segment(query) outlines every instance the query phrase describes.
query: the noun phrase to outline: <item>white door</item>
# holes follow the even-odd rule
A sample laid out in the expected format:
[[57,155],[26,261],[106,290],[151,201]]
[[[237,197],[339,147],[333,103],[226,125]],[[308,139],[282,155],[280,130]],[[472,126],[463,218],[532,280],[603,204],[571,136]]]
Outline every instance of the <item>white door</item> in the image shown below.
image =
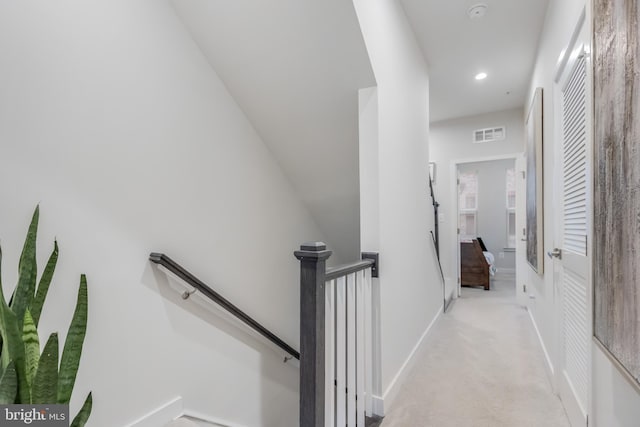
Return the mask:
[[589,403],[590,377],[591,295],[590,290],[588,236],[591,209],[590,184],[590,128],[589,107],[590,87],[587,83],[589,60],[585,46],[578,38],[565,67],[558,77],[556,89],[556,120],[560,120],[557,176],[560,178],[556,196],[558,217],[555,235],[556,248],[547,255],[555,259],[555,288],[558,298],[557,308],[559,356],[556,382],[559,393],[573,427],[587,425]]

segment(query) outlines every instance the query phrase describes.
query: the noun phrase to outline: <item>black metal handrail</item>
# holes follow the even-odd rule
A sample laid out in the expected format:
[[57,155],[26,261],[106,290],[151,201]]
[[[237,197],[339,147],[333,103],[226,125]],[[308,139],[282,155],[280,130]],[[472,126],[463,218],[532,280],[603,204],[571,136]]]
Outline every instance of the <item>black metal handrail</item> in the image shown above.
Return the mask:
[[[443,284],[445,283],[445,279],[442,268],[440,260],[438,256],[436,256],[437,263],[439,268],[440,276]],[[432,240],[434,245],[434,249],[438,250],[437,249],[437,240],[433,232],[434,231],[430,231],[432,238]]]
[[436,201],[435,194],[431,177],[429,177],[429,183],[430,191],[432,199],[432,203],[434,211],[434,229],[435,233],[434,238],[435,248],[437,257],[440,258],[439,232],[438,213],[440,203]]
[[151,253],[149,259],[156,264],[161,265],[176,275],[211,300],[218,304],[231,314],[253,329],[296,359],[300,360],[300,353],[297,351],[240,309],[212,289],[181,266],[166,255],[161,253]]

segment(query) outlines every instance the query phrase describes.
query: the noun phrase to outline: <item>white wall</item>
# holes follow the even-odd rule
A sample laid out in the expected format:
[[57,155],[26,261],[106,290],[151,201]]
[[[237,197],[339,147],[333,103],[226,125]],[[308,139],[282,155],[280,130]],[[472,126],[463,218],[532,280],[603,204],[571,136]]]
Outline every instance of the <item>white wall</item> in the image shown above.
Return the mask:
[[[503,111],[431,123],[430,134],[430,160],[436,163],[436,182],[434,188],[436,198],[439,203],[440,256],[444,274],[450,287],[457,279],[456,257],[457,227],[456,206],[455,201],[456,191],[453,179],[455,179],[455,163],[507,156],[514,156],[524,151],[524,121],[522,108]],[[506,140],[479,144],[472,143],[473,130],[499,126],[506,126]]]
[[511,250],[504,250],[507,246],[507,221],[506,198],[506,170],[515,168],[515,161],[511,159],[466,163],[459,166],[459,172],[476,172],[478,179],[477,236],[481,237],[487,248],[495,257],[495,267],[499,269],[505,269],[515,273],[515,252]]
[[[403,10],[397,1],[389,0],[354,0],[377,82],[377,101],[378,117],[377,150],[370,146],[364,148],[378,164],[373,169],[373,177],[377,174],[378,184],[361,182],[363,210],[367,200],[377,205],[378,215],[368,222],[370,229],[362,229],[362,249],[379,244],[382,330],[382,387],[386,405],[392,401],[407,362],[419,341],[442,306],[442,290],[435,265],[430,234],[433,222],[433,217],[428,190],[428,100],[429,93],[428,70]],[[361,145],[370,142],[375,145],[376,132],[370,132],[369,137],[361,141]]]
[[625,377],[614,365],[600,348],[595,343],[592,347],[592,372],[593,376],[592,391],[593,401],[589,424],[596,427],[636,427],[640,418],[640,392],[630,384]]
[[171,0],[196,42],[265,142],[327,239],[327,245],[334,252],[331,259],[349,262],[359,258],[358,123],[357,90],[375,85],[375,80],[353,4],[343,0],[301,1],[297,0],[241,1]]
[[[531,98],[536,87],[542,87],[544,91],[543,101],[544,121],[544,218],[545,226],[544,237],[545,241],[544,250],[548,251],[555,247],[553,226],[554,222],[554,188],[556,181],[554,177],[555,162],[560,160],[555,158],[555,144],[560,143],[554,139],[555,117],[559,112],[554,111],[553,95],[554,91],[554,79],[560,54],[568,45],[582,9],[591,10],[591,2],[580,0],[561,0],[550,2],[542,35],[529,93]],[[624,427],[637,425],[640,417],[640,393],[629,384],[624,377],[597,346],[593,342],[591,346],[592,364],[591,410],[589,425],[600,427]],[[555,273],[549,263],[545,261],[545,272],[542,278],[529,269],[529,288],[535,299],[529,299],[529,309],[540,333],[541,338],[548,355],[549,369],[554,370],[553,362],[557,357],[553,277]],[[589,14],[587,14],[587,25],[589,25]]]
[[360,198],[360,236],[362,251],[378,252],[380,247],[379,190],[379,148],[378,144],[379,136],[378,90],[376,87],[360,89],[359,94],[359,166]]
[[[581,10],[585,3],[581,0],[563,0],[550,3],[541,37],[527,102],[527,109],[536,87],[543,87],[543,163],[544,249],[545,253],[554,247],[554,185],[555,151],[553,85],[553,81],[561,51],[567,46]],[[553,267],[545,255],[544,266],[544,273],[541,277],[530,268],[526,269],[525,279],[529,296],[528,307],[540,334],[551,373],[554,369],[553,364],[557,357],[555,311],[553,290]]]
[[297,426],[298,368],[282,364],[282,354],[272,351],[190,301],[184,302],[169,288],[165,276],[150,266],[147,255],[152,251],[165,252],[293,345],[298,346],[299,312],[299,266],[292,253],[303,241],[324,239],[255,130],[201,54],[166,1],[105,0],[87,3],[63,0],[57,1],[3,2],[0,8],[0,201],[0,229],[4,258],[3,279],[6,293],[13,287],[20,249],[33,208],[40,202],[41,222],[38,258],[43,265],[56,235],[60,244],[60,262],[41,323],[41,340],[56,329],[64,336],[72,313],[80,271],[88,274],[90,307],[87,339],[71,409],[74,414],[89,390],[93,390],[94,406],[90,426],[122,426],[178,395],[196,412],[249,426]]

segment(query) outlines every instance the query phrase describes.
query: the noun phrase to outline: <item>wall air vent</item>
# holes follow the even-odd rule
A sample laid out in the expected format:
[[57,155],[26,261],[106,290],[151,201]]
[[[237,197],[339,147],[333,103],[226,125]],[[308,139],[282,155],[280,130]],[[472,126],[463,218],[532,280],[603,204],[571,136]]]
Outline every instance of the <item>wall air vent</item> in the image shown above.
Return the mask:
[[478,143],[491,142],[495,141],[504,140],[506,136],[506,130],[504,126],[500,127],[490,128],[480,129],[473,131],[473,143]]

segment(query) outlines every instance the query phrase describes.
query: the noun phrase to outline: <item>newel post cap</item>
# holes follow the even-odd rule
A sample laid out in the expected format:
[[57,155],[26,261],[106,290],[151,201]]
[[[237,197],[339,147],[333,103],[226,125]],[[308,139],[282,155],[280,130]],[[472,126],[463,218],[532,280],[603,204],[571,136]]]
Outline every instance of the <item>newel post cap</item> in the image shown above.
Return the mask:
[[300,246],[300,250],[294,252],[295,257],[299,260],[324,260],[328,259],[332,255],[332,251],[326,249],[326,244],[323,242],[308,242],[304,243]]

